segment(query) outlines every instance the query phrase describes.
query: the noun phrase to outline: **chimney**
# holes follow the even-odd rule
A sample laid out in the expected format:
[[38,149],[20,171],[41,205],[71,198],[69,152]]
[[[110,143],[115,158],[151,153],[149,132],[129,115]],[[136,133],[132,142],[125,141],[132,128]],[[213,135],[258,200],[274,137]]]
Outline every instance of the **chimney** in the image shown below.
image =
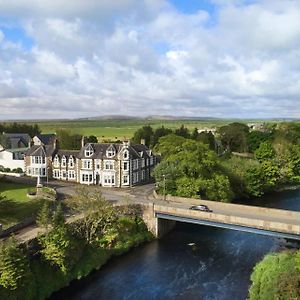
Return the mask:
[[54,138],[53,145],[54,149],[57,149],[57,140],[58,139]]
[[81,143],[81,144],[82,149],[85,145],[85,138],[86,137],[82,136]]
[[145,139],[141,139],[140,144],[145,145]]

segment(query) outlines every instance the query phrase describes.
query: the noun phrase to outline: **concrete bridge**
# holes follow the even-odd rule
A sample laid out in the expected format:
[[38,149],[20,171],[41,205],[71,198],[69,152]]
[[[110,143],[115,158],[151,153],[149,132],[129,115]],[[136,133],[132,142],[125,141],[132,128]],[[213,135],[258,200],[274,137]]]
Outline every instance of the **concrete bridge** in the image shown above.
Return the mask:
[[[300,212],[244,205],[217,202],[168,196],[166,201],[159,200],[153,203],[148,205],[145,211],[144,218],[150,229],[157,237],[161,237],[175,227],[176,222],[184,222],[247,232],[271,236],[296,240],[300,240]],[[197,211],[189,209],[191,205],[205,204],[214,212],[207,212]]]

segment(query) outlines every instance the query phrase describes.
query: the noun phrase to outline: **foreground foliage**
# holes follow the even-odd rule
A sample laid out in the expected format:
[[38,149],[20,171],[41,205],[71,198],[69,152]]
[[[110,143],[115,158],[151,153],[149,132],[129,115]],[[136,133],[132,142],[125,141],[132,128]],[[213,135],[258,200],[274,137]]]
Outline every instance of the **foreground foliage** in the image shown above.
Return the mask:
[[249,300],[265,300],[276,299],[287,300],[300,299],[300,272],[295,266],[295,262],[296,256],[299,257],[299,250],[297,255],[293,252],[286,251],[281,253],[274,253],[266,255],[264,259],[256,265],[252,274],[251,277],[252,284],[249,291]]
[[73,280],[87,276],[93,269],[99,269],[112,255],[119,255],[125,252],[141,243],[152,239],[152,234],[148,230],[140,216],[140,210],[132,205],[120,207],[114,207],[97,192],[89,192],[84,187],[77,192],[75,197],[69,200],[70,209],[75,210],[78,214],[71,223],[65,223],[62,208],[59,204],[52,212],[46,204],[39,213],[39,224],[45,229],[45,233],[39,236],[36,241],[23,251],[16,242],[1,242],[0,255],[0,299],[44,299],[48,297],[54,292],[67,285]]

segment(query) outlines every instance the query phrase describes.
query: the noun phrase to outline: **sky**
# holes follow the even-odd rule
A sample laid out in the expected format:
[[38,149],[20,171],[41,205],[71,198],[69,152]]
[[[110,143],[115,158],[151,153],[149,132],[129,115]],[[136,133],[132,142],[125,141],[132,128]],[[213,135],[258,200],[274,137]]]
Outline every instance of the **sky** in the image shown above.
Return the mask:
[[132,116],[165,115],[197,117],[238,118],[300,118],[300,0],[110,0],[0,0],[0,120],[17,119],[44,119],[89,117],[105,115],[128,115]]

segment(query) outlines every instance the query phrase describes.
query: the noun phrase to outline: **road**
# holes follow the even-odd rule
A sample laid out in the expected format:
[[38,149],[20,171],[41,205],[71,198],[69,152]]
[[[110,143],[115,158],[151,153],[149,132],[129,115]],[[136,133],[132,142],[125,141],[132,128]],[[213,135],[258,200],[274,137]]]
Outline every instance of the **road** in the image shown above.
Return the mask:
[[[252,206],[243,206],[239,205],[229,206],[223,203],[211,201],[209,203],[209,208],[213,210],[212,214],[205,212],[193,211],[194,216],[205,219],[209,219],[212,221],[217,221],[220,216],[245,218],[251,220],[257,220],[265,222],[276,222],[291,225],[295,225],[300,226],[300,212],[294,213],[290,216],[283,210],[278,210],[266,209],[268,213]],[[107,188],[96,186],[86,186],[90,191],[101,192],[105,199],[112,202],[129,201],[129,202],[146,204],[153,203],[157,206],[161,206],[166,211],[173,209],[173,214],[176,215],[176,209],[186,216],[191,214],[189,207],[195,204],[195,199],[191,199],[191,201],[184,201],[184,203],[176,202],[171,202],[162,200],[158,200],[153,197],[154,184],[147,184],[149,185],[138,186],[126,189],[114,188]],[[48,186],[55,187],[61,198],[64,198],[72,196],[76,194],[78,188],[82,187],[81,185],[65,182],[51,181]],[[19,231],[16,235],[17,239],[22,242],[34,238],[42,230],[35,226],[31,226]],[[201,200],[199,200],[199,204],[201,204]],[[204,204],[208,203],[206,200]]]

